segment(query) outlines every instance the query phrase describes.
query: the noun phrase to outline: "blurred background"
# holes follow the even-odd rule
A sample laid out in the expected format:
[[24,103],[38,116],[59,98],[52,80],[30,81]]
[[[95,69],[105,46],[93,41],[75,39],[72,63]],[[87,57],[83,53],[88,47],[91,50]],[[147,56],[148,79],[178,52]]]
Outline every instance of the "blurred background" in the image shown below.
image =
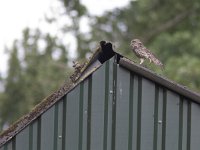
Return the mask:
[[196,92],[200,92],[200,0],[194,0],[116,0],[43,0],[22,0],[14,1],[8,0],[0,2],[0,100],[0,130],[7,128],[12,123],[24,114],[28,112],[38,103],[54,91],[61,85],[66,82],[73,70],[71,66],[73,60],[85,61],[95,50],[99,41],[104,40],[110,41],[114,43],[117,51],[129,58],[139,62],[132,53],[129,46],[132,38],[140,38],[144,43],[165,65],[165,69],[162,73],[160,69],[146,63],[149,68],[166,77],[188,87]]

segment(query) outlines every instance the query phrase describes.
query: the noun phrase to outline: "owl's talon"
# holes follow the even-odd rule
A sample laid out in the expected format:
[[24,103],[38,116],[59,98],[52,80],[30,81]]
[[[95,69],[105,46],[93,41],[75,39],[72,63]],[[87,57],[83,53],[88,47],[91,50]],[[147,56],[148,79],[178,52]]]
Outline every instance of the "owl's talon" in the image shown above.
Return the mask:
[[142,65],[144,61],[144,59],[142,57],[140,60],[140,65]]
[[151,64],[152,60],[150,58],[149,60],[149,64]]

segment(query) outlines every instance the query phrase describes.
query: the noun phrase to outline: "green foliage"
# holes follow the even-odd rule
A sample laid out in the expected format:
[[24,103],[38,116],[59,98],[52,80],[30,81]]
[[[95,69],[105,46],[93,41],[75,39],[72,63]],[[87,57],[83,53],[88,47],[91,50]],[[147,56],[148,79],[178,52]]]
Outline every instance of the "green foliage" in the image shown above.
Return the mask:
[[[56,37],[52,37],[48,34],[43,34],[38,30],[32,31],[26,28],[23,33],[23,40],[17,40],[13,43],[13,47],[9,50],[10,54],[8,75],[5,81],[5,89],[1,95],[0,94],[1,102],[0,117],[2,120],[2,124],[8,123],[12,122],[18,118],[23,114],[29,111],[32,107],[38,103],[52,92],[56,90],[68,78],[71,71],[67,64],[68,62],[67,50],[64,45],[60,44]],[[20,55],[18,54],[20,49]]]
[[76,15],[77,19],[79,16],[79,18],[87,13],[87,10],[85,6],[81,4],[79,0],[61,0],[63,3],[66,9],[66,12],[70,14],[72,18],[72,16],[75,17]]
[[80,28],[80,23],[81,19],[85,16],[89,16],[89,15],[86,8],[83,4],[80,3],[80,0],[61,0],[63,3],[65,7],[67,17],[68,16],[69,16],[72,22],[72,24],[71,26],[67,25],[65,25],[64,29],[63,27],[63,31],[70,33],[71,33],[75,36],[76,40],[77,48],[77,58],[82,59],[84,59],[86,56],[87,51],[88,53],[88,48],[84,47],[84,42],[86,41],[85,39],[85,35],[81,33]]
[[[200,64],[199,57],[192,56],[187,54],[185,54],[181,56],[176,58],[175,57],[171,57],[167,62],[166,68],[165,72],[167,73],[168,77],[173,79],[176,81],[177,81],[186,86],[188,86],[192,89],[194,90],[198,90],[200,86],[200,81],[199,77],[200,71]],[[174,66],[176,67],[171,67]]]
[[[1,117],[3,121],[9,122],[14,116],[14,118],[18,116],[22,113],[18,112],[21,110],[20,108],[23,103],[24,97],[23,92],[19,87],[19,85],[23,85],[24,83],[22,75],[22,69],[19,62],[18,55],[17,43],[16,40],[13,44],[12,51],[10,57],[9,63],[10,67],[8,71],[9,73],[5,85],[6,83],[4,94],[1,95],[2,100],[0,104],[4,107],[1,107]],[[12,100],[16,99],[15,100],[15,101]],[[8,108],[10,109],[7,109]]]

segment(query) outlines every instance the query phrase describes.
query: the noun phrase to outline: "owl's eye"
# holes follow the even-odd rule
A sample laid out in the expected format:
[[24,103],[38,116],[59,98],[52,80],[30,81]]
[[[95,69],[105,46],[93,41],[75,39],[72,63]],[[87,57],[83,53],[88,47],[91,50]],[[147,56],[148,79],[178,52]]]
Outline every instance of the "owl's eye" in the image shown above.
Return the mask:
[[134,50],[135,49],[139,47],[136,45],[133,46]]

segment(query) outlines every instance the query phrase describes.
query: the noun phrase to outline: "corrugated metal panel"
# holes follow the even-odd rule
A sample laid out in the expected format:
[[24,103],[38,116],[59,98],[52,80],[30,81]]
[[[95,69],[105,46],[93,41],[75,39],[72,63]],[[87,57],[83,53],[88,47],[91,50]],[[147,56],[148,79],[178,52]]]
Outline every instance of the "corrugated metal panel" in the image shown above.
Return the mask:
[[2,146],[0,150],[64,150],[62,149],[71,150],[162,150],[199,150],[200,132],[200,108],[199,104],[195,103],[176,93],[145,78],[118,65],[113,58],[107,62],[90,76],[44,113],[7,143]]
[[46,149],[51,150],[53,150],[54,146],[54,141],[56,137],[54,128],[55,124],[54,122],[55,120],[55,111],[56,113],[55,105],[52,107],[41,116],[41,133],[40,138],[41,140],[40,145],[40,149],[42,150]]
[[124,68],[119,68],[121,69],[117,69],[116,91],[116,117],[115,140],[115,149],[118,150],[124,149],[128,149],[128,144],[129,126],[129,92],[130,82],[126,82],[130,79],[130,75],[128,71],[123,69]]
[[[103,149],[104,135],[104,115],[105,99],[105,66],[103,66],[103,67],[96,71],[92,77],[92,83],[91,104],[91,129],[90,127],[91,136],[90,149],[102,150]],[[96,81],[98,82],[95,82]]]
[[179,96],[174,93],[167,91],[167,99],[166,106],[167,104],[166,113],[166,141],[165,146],[166,144],[166,150],[169,149],[178,149],[179,132],[178,128],[179,130]]
[[30,132],[29,134],[29,128],[26,128],[16,136],[16,150],[28,150],[29,148],[29,136]]
[[191,150],[199,150],[200,148],[200,114],[199,116],[200,112],[200,105],[193,103],[191,105],[191,115],[192,113],[191,118],[191,140],[190,147],[191,145]]
[[66,149],[69,149],[78,150],[79,140],[79,125],[80,121],[79,118],[80,118],[79,114],[80,108],[79,109],[80,97],[80,85],[79,85],[71,92],[67,95],[66,110],[66,136],[65,134],[66,140],[65,138],[66,146],[65,144]]
[[38,119],[29,126],[30,133],[29,138],[30,138],[29,141],[30,146],[29,144],[29,150],[39,150],[40,148],[40,132],[41,132],[40,128],[40,124],[41,122],[39,117]]
[[2,148],[5,150],[15,150],[15,138],[5,144],[4,145]]

